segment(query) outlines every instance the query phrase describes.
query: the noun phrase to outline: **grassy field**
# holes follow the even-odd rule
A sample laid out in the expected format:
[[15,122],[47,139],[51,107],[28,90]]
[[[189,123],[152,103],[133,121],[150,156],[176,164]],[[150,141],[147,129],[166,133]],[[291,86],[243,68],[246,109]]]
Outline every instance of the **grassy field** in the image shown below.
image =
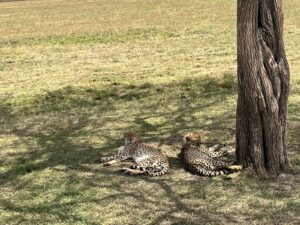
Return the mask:
[[[300,93],[300,2],[296,0],[285,0],[285,43],[291,70],[291,92],[289,102],[289,157],[292,170],[275,181],[259,180],[249,169],[229,177],[205,178],[191,175],[183,170],[177,155],[180,150],[181,135],[189,131],[200,131],[208,142],[221,141],[234,148],[236,96],[236,1],[230,0],[97,0],[70,0],[0,1],[0,224],[179,224],[300,224]],[[171,170],[168,175],[156,178],[144,176],[133,177],[120,174],[116,169],[125,164],[106,167],[93,163],[98,157],[109,155],[123,143],[122,132],[128,129],[138,132],[144,142],[161,147],[170,158]]]

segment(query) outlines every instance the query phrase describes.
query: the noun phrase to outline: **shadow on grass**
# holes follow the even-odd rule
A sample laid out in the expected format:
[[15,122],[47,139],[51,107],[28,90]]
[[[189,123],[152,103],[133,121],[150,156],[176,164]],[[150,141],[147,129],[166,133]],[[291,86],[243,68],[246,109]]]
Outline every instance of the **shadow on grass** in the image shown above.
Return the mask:
[[[233,77],[227,75],[221,78],[208,77],[197,80],[184,80],[180,82],[174,82],[164,85],[154,85],[147,83],[139,86],[131,85],[119,85],[100,90],[96,89],[68,86],[62,89],[37,96],[32,100],[14,105],[3,98],[0,102],[1,115],[0,120],[4,129],[0,130],[0,135],[13,135],[18,136],[28,150],[24,155],[16,153],[13,164],[17,167],[27,161],[31,161],[37,170],[58,165],[68,165],[91,162],[96,155],[91,152],[97,152],[100,156],[107,151],[120,145],[123,141],[119,136],[113,137],[99,128],[112,122],[124,121],[128,123],[128,128],[137,129],[141,139],[159,141],[171,145],[173,141],[180,137],[184,130],[195,130],[211,128],[218,129],[226,129],[233,133],[231,126],[226,121],[234,119],[234,111],[213,115],[213,112],[202,117],[203,121],[210,118],[213,123],[206,125],[198,123],[199,118],[195,113],[206,110],[212,107],[218,107],[234,96],[235,84]],[[106,143],[96,150],[84,141],[90,135],[98,135]],[[12,180],[12,174],[19,174],[13,171],[20,169],[13,166],[11,170],[7,172],[11,176],[3,175]],[[42,157],[46,155],[47,160],[37,163],[33,162]],[[150,120],[159,121],[153,125]],[[120,134],[123,129],[116,128]],[[235,110],[233,105],[227,108]],[[171,109],[164,109],[171,104]],[[124,112],[117,107],[124,107]],[[75,140],[83,138],[82,142]],[[126,121],[130,116],[131,122]],[[136,110],[132,112],[131,107]],[[159,96],[164,96],[160,100]]]
[[[172,170],[170,174],[162,178],[140,177],[124,177],[117,173],[110,173],[92,162],[99,157],[111,154],[111,150],[121,145],[123,141],[118,135],[122,133],[125,127],[137,130],[142,140],[159,142],[171,146],[179,141],[183,132],[195,130],[201,130],[212,131],[212,136],[225,134],[230,136],[234,135],[233,125],[234,123],[235,105],[228,105],[235,96],[236,85],[233,76],[226,75],[220,78],[214,78],[208,77],[199,79],[174,82],[164,85],[154,85],[147,83],[139,86],[133,85],[112,84],[109,88],[100,90],[96,89],[69,86],[63,89],[37,96],[24,106],[10,104],[1,99],[0,109],[3,109],[0,122],[3,127],[0,136],[18,136],[18,142],[11,141],[10,147],[22,144],[26,151],[19,152],[13,151],[6,154],[7,158],[3,160],[7,168],[0,176],[0,185],[21,186],[21,189],[31,188],[37,191],[31,183],[22,179],[23,175],[42,172],[46,169],[50,169],[54,173],[59,170],[67,175],[64,188],[50,202],[24,208],[21,204],[17,205],[7,199],[2,199],[0,203],[3,209],[10,212],[46,214],[50,214],[62,220],[73,221],[81,221],[87,224],[99,224],[99,222],[87,221],[85,217],[81,217],[72,211],[72,205],[94,203],[104,208],[113,200],[122,205],[131,204],[121,216],[127,213],[132,214],[132,207],[136,209],[145,206],[154,209],[159,206],[155,215],[147,215],[148,210],[141,215],[150,220],[149,224],[169,223],[174,224],[190,224],[236,222],[237,215],[233,216],[227,214],[223,211],[218,211],[217,206],[191,205],[186,200],[194,198],[205,202],[212,183],[220,186],[220,182],[206,178],[200,178],[190,181],[177,181],[173,178],[182,166],[177,158],[170,157]],[[132,185],[138,180],[163,192],[160,196],[156,196],[153,190],[145,190],[144,186],[139,189]],[[110,190],[102,196],[82,196],[81,194],[94,188]],[[237,199],[241,198],[245,190],[237,188],[234,183],[229,183],[227,187],[235,190]],[[181,186],[189,191],[185,194],[181,194],[175,187]],[[70,196],[71,202],[60,204],[60,199]],[[90,141],[90,137],[99,137],[100,145]],[[222,193],[212,197],[212,201],[218,201],[217,197],[221,197]],[[93,174],[87,177],[79,177],[81,173]],[[118,123],[125,123],[123,127]],[[254,183],[254,190],[258,188]],[[250,214],[244,216],[251,218]],[[174,149],[174,153],[179,150]],[[42,194],[43,190],[38,191]]]

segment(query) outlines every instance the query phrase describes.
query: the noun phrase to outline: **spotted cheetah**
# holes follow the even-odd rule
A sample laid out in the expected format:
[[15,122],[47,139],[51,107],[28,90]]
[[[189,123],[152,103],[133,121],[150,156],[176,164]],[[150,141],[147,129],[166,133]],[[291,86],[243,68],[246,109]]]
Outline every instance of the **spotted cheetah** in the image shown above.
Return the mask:
[[228,154],[224,151],[217,152],[215,151],[222,147],[220,144],[216,145],[212,147],[208,148],[201,143],[201,136],[196,133],[189,133],[183,137],[183,141],[182,145],[181,156],[187,170],[193,173],[205,176],[216,176],[224,174],[228,174],[236,171],[242,168],[237,165],[231,165],[228,163],[214,158]]
[[166,156],[162,154],[161,150],[138,142],[138,138],[136,134],[132,132],[124,132],[125,146],[120,147],[117,154],[112,156],[106,157],[101,157],[100,162],[104,163],[104,166],[108,166],[128,159],[131,159],[136,163],[129,168],[123,168],[122,171],[126,174],[136,175],[139,174],[147,174],[153,176],[158,176],[163,175],[167,173],[169,169],[169,165],[168,160]]
[[[196,132],[192,132],[184,136],[183,140],[186,146],[188,144],[195,146],[197,146],[201,152],[202,152],[213,158],[224,156],[228,154],[229,153],[225,150],[220,150],[221,148],[225,146],[225,145],[220,143],[212,146],[210,147],[208,147],[202,143],[201,136],[200,134]],[[219,150],[221,151],[218,151]]]

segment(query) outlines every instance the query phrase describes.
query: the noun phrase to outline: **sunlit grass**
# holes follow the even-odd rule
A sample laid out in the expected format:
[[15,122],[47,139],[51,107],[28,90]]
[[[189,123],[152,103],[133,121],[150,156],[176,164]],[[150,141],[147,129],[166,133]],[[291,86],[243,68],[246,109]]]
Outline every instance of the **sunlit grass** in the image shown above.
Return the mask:
[[[291,71],[291,89],[289,105],[289,153],[291,172],[279,178],[277,182],[259,180],[252,172],[247,170],[228,179],[197,177],[185,172],[176,156],[180,150],[181,134],[190,131],[201,131],[206,142],[226,141],[233,149],[235,144],[236,77],[236,1],[181,1],[139,0],[133,1],[102,0],[98,1],[30,1],[0,2],[0,187],[0,221],[4,224],[230,224],[299,224],[300,200],[299,184],[300,160],[299,144],[300,118],[299,110],[300,102],[299,90],[300,34],[299,3],[295,0],[285,1],[285,43]],[[156,146],[160,146],[170,159],[172,171],[164,177],[126,177],[117,172],[119,165],[105,168],[93,162],[101,156],[112,154],[118,146],[123,145],[122,132],[128,129],[136,130],[140,135],[142,140]]]

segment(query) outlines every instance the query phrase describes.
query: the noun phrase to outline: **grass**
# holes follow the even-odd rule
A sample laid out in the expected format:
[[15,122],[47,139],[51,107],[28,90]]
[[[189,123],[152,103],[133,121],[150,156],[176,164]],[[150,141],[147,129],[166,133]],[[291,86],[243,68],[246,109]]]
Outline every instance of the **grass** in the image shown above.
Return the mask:
[[[222,141],[234,147],[236,97],[236,1],[195,1],[126,0],[74,1],[38,1],[0,1],[0,168],[0,223],[5,224],[227,224],[295,224],[300,223],[300,156],[299,143],[300,119],[299,39],[300,29],[299,2],[295,0],[285,1],[285,43],[291,70],[291,90],[289,102],[289,157],[292,170],[275,181],[260,180],[249,169],[227,179],[197,177],[185,172],[177,158],[182,134],[189,131],[201,131],[207,142]],[[116,171],[121,165],[105,168],[92,162],[102,156],[109,155],[122,143],[122,132],[128,129],[137,131],[143,141],[162,148],[170,158],[171,170],[167,176],[155,178],[143,176],[135,177],[123,176]]]

